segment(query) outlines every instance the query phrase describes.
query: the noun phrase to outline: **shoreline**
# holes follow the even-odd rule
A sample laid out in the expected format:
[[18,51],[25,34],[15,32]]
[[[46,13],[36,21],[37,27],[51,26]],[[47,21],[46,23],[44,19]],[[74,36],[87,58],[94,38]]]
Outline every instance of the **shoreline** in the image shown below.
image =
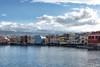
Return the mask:
[[94,45],[90,45],[78,44],[38,44],[34,43],[36,44],[28,43],[0,43],[0,46],[8,46],[6,45],[15,46],[27,46],[25,47],[30,46],[46,46],[51,47],[49,46],[62,47],[66,47],[71,48],[69,47],[74,48],[81,49],[94,50],[100,50],[100,46],[95,45],[94,47]]

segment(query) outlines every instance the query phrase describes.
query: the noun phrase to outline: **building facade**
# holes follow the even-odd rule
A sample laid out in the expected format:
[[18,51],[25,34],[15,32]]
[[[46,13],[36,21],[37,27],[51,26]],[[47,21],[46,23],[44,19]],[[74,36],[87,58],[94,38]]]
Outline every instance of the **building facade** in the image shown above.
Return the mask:
[[88,41],[88,45],[92,45],[90,44],[95,45],[96,45],[100,46],[100,32],[93,32],[89,34],[88,34],[87,38],[88,36],[88,40],[86,41]]

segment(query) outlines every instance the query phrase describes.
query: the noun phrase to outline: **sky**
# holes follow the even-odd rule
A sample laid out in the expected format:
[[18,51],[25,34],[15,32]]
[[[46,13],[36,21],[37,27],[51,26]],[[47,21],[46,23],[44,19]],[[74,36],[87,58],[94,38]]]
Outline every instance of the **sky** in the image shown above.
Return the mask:
[[48,31],[48,33],[52,31],[55,32],[59,31],[60,32],[85,32],[96,31],[100,31],[100,13],[100,1],[98,0],[0,0],[0,30],[7,31],[14,31],[31,32],[35,32],[42,31],[40,32]]

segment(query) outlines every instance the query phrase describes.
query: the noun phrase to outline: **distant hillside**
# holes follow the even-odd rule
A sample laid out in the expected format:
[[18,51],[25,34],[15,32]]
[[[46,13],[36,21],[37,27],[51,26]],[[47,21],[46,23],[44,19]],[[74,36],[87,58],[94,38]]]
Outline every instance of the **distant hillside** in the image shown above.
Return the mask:
[[54,31],[50,30],[52,31],[48,30],[50,31],[46,30],[39,30],[32,32],[24,32],[16,31],[18,32],[12,31],[6,31],[0,30],[0,35],[10,36],[15,35],[31,35],[32,36],[37,35],[41,35],[54,34],[63,34],[65,32]]

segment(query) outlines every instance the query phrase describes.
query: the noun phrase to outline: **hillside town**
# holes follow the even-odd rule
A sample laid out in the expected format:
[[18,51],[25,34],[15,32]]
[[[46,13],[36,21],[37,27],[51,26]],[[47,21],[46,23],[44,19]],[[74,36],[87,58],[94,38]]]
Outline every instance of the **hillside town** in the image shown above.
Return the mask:
[[74,47],[81,48],[96,49],[100,49],[100,31],[95,31],[97,32],[92,32],[78,33],[69,33],[61,35],[56,34],[58,35],[42,35],[30,36],[26,35],[22,36],[15,36],[17,35],[11,36],[0,36],[0,45],[20,45],[27,46],[31,45],[40,46],[59,46]]

